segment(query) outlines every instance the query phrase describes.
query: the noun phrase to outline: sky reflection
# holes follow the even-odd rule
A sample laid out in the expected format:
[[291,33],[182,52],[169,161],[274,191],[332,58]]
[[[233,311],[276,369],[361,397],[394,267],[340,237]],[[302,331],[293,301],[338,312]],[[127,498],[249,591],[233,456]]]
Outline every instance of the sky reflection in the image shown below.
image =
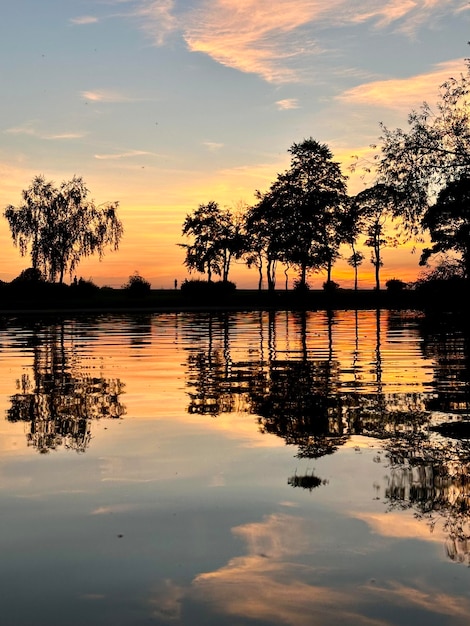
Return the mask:
[[3,618],[5,623],[25,626],[33,623],[68,624],[276,624],[451,624],[467,624],[470,612],[468,588],[469,523],[468,470],[470,459],[465,437],[447,437],[439,424],[466,424],[468,389],[468,343],[464,329],[433,324],[419,316],[347,311],[338,313],[193,315],[148,316],[140,319],[121,316],[54,321],[50,324],[21,325],[17,320],[4,327],[0,364],[0,480]]

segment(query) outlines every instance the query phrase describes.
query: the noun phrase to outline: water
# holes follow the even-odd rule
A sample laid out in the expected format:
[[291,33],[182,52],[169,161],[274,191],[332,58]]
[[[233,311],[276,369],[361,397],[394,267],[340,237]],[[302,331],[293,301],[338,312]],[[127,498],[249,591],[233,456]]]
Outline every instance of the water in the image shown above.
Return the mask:
[[264,313],[120,315],[43,320],[3,319],[0,336],[0,623],[9,626],[278,625],[467,625],[470,619],[469,496],[469,338],[467,329],[446,316],[431,320],[415,312],[344,311],[332,313]]

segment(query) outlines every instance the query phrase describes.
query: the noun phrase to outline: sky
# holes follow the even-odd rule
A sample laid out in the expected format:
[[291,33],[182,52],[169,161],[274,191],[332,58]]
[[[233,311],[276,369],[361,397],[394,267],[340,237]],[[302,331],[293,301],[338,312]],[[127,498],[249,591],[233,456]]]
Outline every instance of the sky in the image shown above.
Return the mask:
[[[211,200],[228,209],[255,203],[255,190],[267,191],[278,175],[290,166],[288,147],[310,137],[327,144],[348,178],[349,193],[358,193],[366,183],[349,171],[353,155],[366,156],[380,135],[380,122],[391,128],[406,127],[408,113],[423,102],[436,103],[440,83],[465,71],[469,32],[470,2],[460,0],[43,0],[3,0],[0,27],[1,79],[0,126],[0,280],[10,281],[31,263],[14,247],[3,211],[7,205],[20,205],[22,192],[38,174],[58,184],[76,175],[83,177],[96,204],[117,200],[125,232],[118,251],[107,251],[101,262],[96,256],[83,260],[74,273],[99,285],[122,286],[136,271],[156,288],[170,288],[191,277],[184,266],[182,227],[185,216]],[[411,244],[384,252],[383,281],[393,277],[412,282],[422,270],[418,265],[420,248]],[[257,287],[257,272],[239,262],[233,265],[229,277],[241,288]],[[343,259],[334,267],[332,278],[344,288],[353,285],[353,271]],[[359,287],[373,287],[373,270],[368,253],[359,273]],[[314,287],[321,286],[325,275],[313,275],[309,282]],[[278,283],[285,283],[282,270],[278,272]]]

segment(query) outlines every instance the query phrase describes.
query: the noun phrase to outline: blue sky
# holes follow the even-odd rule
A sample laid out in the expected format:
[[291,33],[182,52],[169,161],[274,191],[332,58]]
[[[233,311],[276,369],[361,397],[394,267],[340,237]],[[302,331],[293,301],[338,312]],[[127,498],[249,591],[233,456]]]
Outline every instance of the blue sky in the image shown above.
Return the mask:
[[[279,172],[289,167],[288,146],[309,136],[328,144],[346,174],[351,154],[366,155],[380,134],[379,121],[390,127],[405,126],[407,114],[424,100],[435,103],[440,82],[465,70],[464,58],[468,55],[469,3],[458,0],[329,1],[311,0],[214,0],[210,1],[134,0],[22,0],[3,2],[0,32],[2,95],[0,102],[0,190],[2,207],[20,202],[21,192],[37,173],[58,183],[75,175],[83,176],[95,201],[118,200],[125,233],[119,251],[82,262],[77,273],[100,284],[121,285],[136,269],[156,287],[172,287],[174,278],[184,279],[181,227],[185,215],[210,199],[228,207],[253,202],[255,189],[266,190]],[[29,264],[12,245],[6,220],[0,219],[0,280],[10,280]],[[418,257],[409,248],[386,252],[383,278],[418,273]],[[257,274],[241,265],[233,268],[233,277],[240,286],[256,286]],[[352,279],[350,268],[340,263],[336,271],[345,287]],[[361,271],[364,287],[372,277],[372,267],[367,261]],[[360,190],[362,182],[356,177],[350,179],[351,192]]]

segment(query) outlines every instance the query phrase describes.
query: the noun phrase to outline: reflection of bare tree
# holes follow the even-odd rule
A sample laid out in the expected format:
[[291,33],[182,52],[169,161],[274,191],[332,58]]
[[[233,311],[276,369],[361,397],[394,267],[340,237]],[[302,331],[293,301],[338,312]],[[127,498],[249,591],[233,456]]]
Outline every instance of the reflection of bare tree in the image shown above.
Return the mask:
[[11,406],[7,412],[7,419],[12,422],[24,421],[30,424],[30,431],[27,436],[29,445],[36,447],[40,452],[47,452],[62,445],[81,452],[85,451],[91,437],[91,420],[103,418],[118,418],[125,414],[125,409],[120,400],[124,385],[117,379],[106,379],[94,376],[82,376],[79,372],[79,364],[71,346],[67,344],[63,324],[48,327],[42,340],[37,334],[32,342],[34,358],[33,363],[33,380],[26,373],[17,383],[17,393],[11,397]]

